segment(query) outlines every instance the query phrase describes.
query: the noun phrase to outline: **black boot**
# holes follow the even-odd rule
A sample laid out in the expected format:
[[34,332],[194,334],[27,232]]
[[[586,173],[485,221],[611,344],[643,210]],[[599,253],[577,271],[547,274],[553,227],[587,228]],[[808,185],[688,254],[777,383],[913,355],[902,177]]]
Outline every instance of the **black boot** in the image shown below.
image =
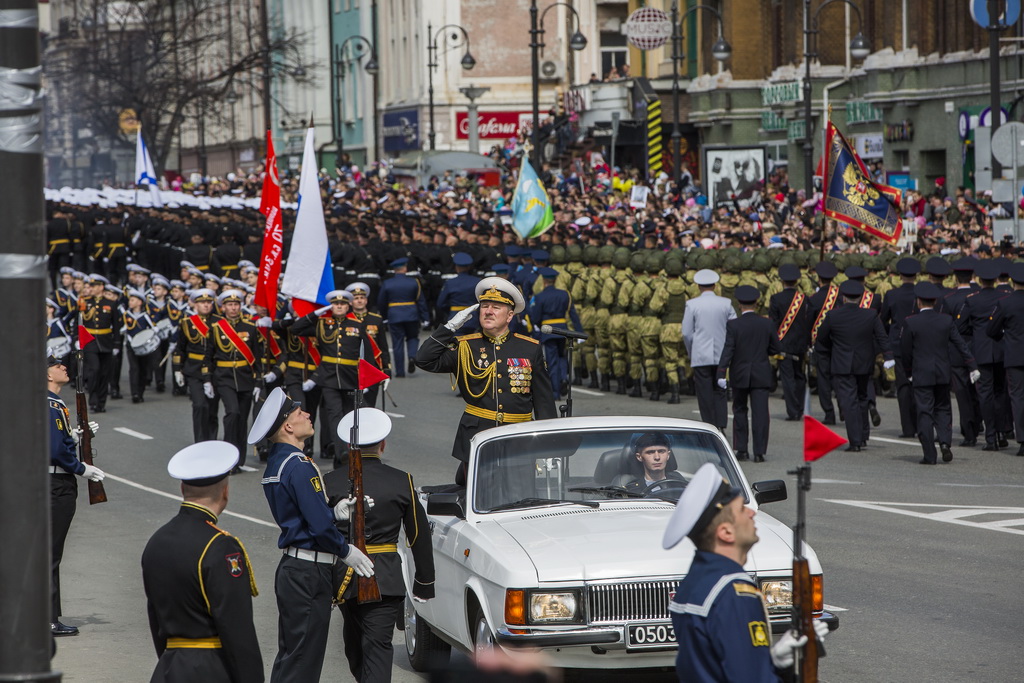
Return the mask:
[[572,382],[574,386],[583,386],[583,380],[582,373],[581,369],[577,367],[578,368],[574,368],[574,376]]
[[626,376],[620,376],[616,378],[617,385],[615,393],[618,395],[626,395],[627,380]]
[[633,387],[629,393],[629,397],[638,398],[643,397],[643,390],[640,379],[638,378],[633,382]]
[[[606,373],[600,376],[600,390],[604,392],[610,392],[610,375]],[[599,373],[595,373],[596,376]]]
[[695,387],[692,376],[686,379],[686,382],[682,392],[684,395],[693,396],[695,395]]
[[598,372],[595,370],[589,373],[590,375],[588,387],[590,389],[599,389],[599,381]]
[[670,389],[671,393],[667,404],[674,405],[680,403],[680,399],[679,384],[675,383],[670,385]]
[[649,400],[654,401],[660,401],[661,390],[659,382],[655,381],[656,382],[652,382],[652,390],[649,397]]

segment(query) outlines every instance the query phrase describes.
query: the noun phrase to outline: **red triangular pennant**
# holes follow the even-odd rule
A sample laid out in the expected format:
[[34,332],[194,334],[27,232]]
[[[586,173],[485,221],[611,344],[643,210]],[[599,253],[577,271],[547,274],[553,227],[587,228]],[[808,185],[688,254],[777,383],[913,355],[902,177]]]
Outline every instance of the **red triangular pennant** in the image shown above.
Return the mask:
[[829,429],[813,417],[804,415],[804,462],[813,462],[821,457],[849,441]]
[[375,385],[389,378],[389,376],[370,363],[365,360],[360,359],[358,367],[358,387],[360,391]]
[[78,349],[83,349],[90,343],[96,339],[84,326],[78,325]]

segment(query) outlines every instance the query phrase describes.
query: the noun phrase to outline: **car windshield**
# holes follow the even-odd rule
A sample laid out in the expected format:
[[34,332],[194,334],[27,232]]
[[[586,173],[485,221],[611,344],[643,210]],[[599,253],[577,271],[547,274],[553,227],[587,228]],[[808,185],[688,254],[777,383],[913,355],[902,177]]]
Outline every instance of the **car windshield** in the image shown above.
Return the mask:
[[491,440],[481,446],[476,455],[474,511],[484,512],[584,501],[605,501],[617,498],[659,499],[674,502],[701,465],[709,462],[715,465],[725,479],[736,486],[740,480],[722,439],[708,431],[679,429],[596,429],[523,434]]

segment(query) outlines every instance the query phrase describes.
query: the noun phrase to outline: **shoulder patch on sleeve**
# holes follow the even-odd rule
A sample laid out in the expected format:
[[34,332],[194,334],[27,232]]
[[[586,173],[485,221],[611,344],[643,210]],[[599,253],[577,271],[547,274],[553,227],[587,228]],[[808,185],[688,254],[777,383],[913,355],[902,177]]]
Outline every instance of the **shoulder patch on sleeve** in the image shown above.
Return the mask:
[[322,492],[322,487],[321,480],[319,476],[313,476],[310,480],[312,486],[314,490],[318,493]]
[[767,627],[764,621],[753,621],[748,623],[748,627],[750,634],[753,647],[770,647],[770,640],[767,634]]
[[759,597],[760,593],[757,588],[747,583],[739,581],[737,581],[732,584],[736,594],[740,596],[745,595]]
[[471,334],[463,335],[456,337],[456,340],[460,342],[464,341],[468,341],[473,339],[482,338],[482,333],[473,333]]
[[531,343],[539,345],[540,343],[538,340],[528,336],[523,335],[519,333],[514,333],[514,337],[521,339],[531,342]]

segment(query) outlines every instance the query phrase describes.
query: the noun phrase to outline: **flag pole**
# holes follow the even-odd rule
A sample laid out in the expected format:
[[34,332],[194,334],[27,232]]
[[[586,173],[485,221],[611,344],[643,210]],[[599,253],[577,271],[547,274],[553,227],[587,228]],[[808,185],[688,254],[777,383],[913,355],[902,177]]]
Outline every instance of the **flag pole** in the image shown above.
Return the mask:
[[822,226],[819,256],[819,260],[824,260],[824,255],[826,236],[826,222],[828,218],[825,212],[825,205],[827,201],[828,175],[828,130],[831,124],[832,105],[829,104],[826,115],[826,124],[823,128],[822,163],[822,214]]

